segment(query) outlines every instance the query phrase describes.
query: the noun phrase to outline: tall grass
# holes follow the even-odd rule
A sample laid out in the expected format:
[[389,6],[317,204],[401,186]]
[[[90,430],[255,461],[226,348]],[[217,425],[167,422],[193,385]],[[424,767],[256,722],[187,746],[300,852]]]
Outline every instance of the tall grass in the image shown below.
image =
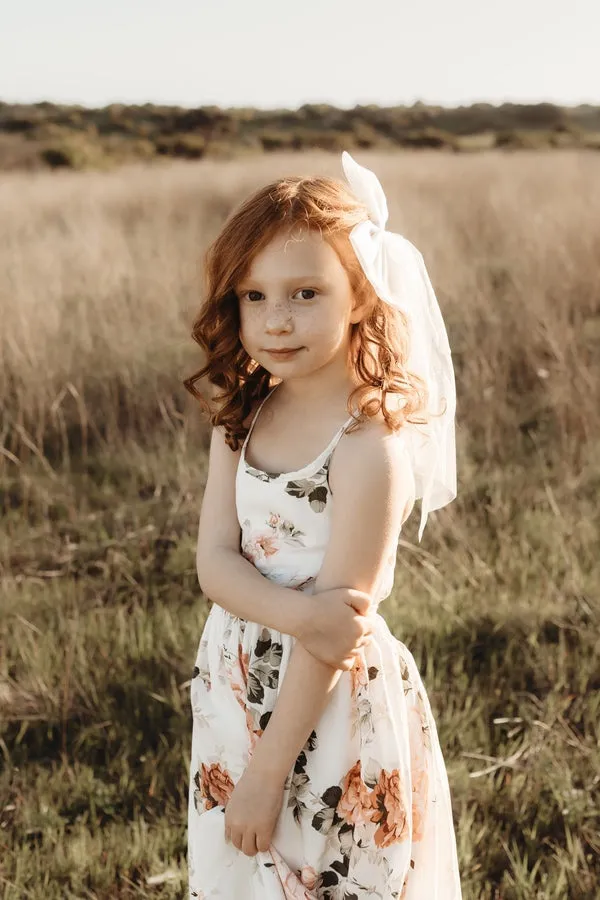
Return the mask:
[[[190,670],[207,609],[197,585],[193,550],[205,471],[208,434],[180,381],[199,365],[189,327],[201,293],[200,254],[234,204],[253,188],[284,172],[318,171],[339,175],[339,158],[306,154],[235,163],[206,162],[153,169],[134,167],[110,174],[17,174],[0,176],[0,375],[2,382],[0,506],[0,889],[5,899],[185,897],[185,809],[191,724],[188,709]],[[416,517],[409,523],[399,549],[395,591],[382,608],[393,630],[416,654],[432,701],[450,775],[465,900],[594,898],[598,882],[598,653],[600,429],[598,367],[600,356],[600,158],[592,153],[556,152],[549,154],[356,154],[380,175],[390,202],[390,226],[415,242],[424,255],[447,322],[457,375],[458,405],[459,499],[433,517],[422,545],[416,544]]]
[[[111,444],[125,433],[140,434],[163,403],[182,407],[179,379],[195,356],[187,333],[198,300],[200,254],[230,209],[249,190],[282,172],[319,170],[339,175],[337,157],[306,156],[263,159],[243,165],[220,163],[181,164],[159,169],[130,168],[116,174],[4,175],[0,180],[0,312],[3,324],[0,342],[0,370],[6,386],[3,427],[24,427],[36,445],[74,423],[89,440],[103,434]],[[600,161],[597,155],[555,152],[551,154],[454,156],[427,153],[365,157],[378,171],[390,198],[391,226],[403,232],[423,250],[448,321],[459,377],[460,422],[480,441],[484,454],[506,459],[505,434],[535,419],[537,426],[551,424],[563,450],[574,455],[596,426],[599,388],[591,369],[598,340]],[[23,439],[12,433],[10,447]]]

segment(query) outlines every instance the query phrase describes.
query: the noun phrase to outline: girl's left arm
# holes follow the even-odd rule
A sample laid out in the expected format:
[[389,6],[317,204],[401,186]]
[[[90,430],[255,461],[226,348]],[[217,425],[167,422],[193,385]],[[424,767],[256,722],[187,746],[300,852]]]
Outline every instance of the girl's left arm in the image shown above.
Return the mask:
[[[352,588],[369,594],[373,592],[391,554],[395,554],[400,528],[414,506],[414,484],[403,442],[382,426],[375,425],[349,436],[338,445],[332,462],[330,481],[332,492],[332,529],[324,559],[315,584],[315,593],[341,587]],[[256,745],[248,767],[254,773],[282,783],[293,766],[306,741],[317,724],[342,673],[312,656],[300,642],[296,640],[270,721]]]

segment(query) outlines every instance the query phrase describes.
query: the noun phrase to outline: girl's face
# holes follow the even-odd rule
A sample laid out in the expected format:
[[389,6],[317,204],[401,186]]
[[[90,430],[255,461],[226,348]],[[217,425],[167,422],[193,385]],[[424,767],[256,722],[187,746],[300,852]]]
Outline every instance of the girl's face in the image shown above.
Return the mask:
[[305,228],[280,233],[254,257],[249,271],[236,287],[240,314],[240,339],[248,355],[273,375],[285,380],[305,377],[325,368],[346,371],[351,324],[360,320],[364,313],[355,299],[347,273],[335,249],[317,232]]

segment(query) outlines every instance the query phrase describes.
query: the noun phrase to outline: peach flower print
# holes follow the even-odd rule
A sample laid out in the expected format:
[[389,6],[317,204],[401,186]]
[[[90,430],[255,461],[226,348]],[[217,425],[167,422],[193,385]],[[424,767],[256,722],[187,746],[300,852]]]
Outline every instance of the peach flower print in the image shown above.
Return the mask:
[[247,679],[249,667],[250,654],[243,651],[243,646],[241,642],[238,642],[238,658],[242,677],[244,684],[247,684]]
[[300,879],[303,885],[310,890],[314,889],[318,880],[318,874],[312,865],[304,865],[300,871]]
[[412,816],[413,841],[421,841],[424,836],[425,817],[427,804],[429,784],[427,771],[421,771],[413,775]]
[[249,752],[251,756],[259,738],[263,733],[263,729],[255,728],[255,723],[252,711],[248,706],[247,699],[247,684],[250,658],[250,654],[243,651],[243,645],[238,641],[238,669],[242,683],[235,678],[232,673],[230,684],[231,690],[244,713],[245,717],[249,740]]
[[381,770],[379,780],[372,793],[373,812],[371,818],[373,822],[380,824],[373,838],[377,847],[387,847],[394,843],[406,840],[410,834],[409,824],[403,788],[400,778],[399,770],[395,769],[388,773],[385,769]]
[[350,670],[351,678],[351,688],[352,696],[356,696],[360,688],[366,686],[369,680],[368,672],[365,660],[363,654],[359,654],[355,659],[355,662]]
[[259,535],[245,543],[242,554],[245,558],[254,563],[258,560],[266,558],[275,555],[278,551],[277,541],[275,536],[271,535]]
[[412,798],[412,815],[413,841],[419,841],[423,839],[425,816],[427,806],[429,790],[429,774],[427,768],[423,729],[424,720],[419,709],[412,707],[409,713],[409,721],[411,760]]
[[291,871],[287,863],[274,846],[270,846],[269,851],[280,879],[285,899],[288,900],[316,900],[316,895],[301,882],[297,874]]
[[230,683],[231,690],[244,713],[249,740],[249,751],[251,755],[255,748],[258,739],[263,733],[263,729],[256,729],[253,715],[251,710],[247,704],[247,693],[245,685],[243,686],[233,679]]
[[283,885],[284,895],[287,900],[311,900],[315,896],[309,893],[299,880],[296,874],[290,872],[286,877]]
[[349,771],[344,779],[342,787],[342,795],[337,806],[337,814],[350,824],[364,824],[372,820],[373,808],[371,793],[365,784],[361,776],[360,759]]
[[214,763],[208,766],[203,763],[201,765],[201,793],[204,799],[206,809],[208,810],[218,806],[225,806],[231,795],[234,788],[234,784],[229,774],[226,770],[222,769],[219,763]]

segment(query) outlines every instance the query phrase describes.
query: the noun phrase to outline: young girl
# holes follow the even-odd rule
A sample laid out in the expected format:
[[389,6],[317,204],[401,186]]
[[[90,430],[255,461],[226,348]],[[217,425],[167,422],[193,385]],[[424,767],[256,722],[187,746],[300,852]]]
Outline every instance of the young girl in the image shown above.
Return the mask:
[[213,427],[207,481],[200,517],[197,556],[198,581],[212,605],[200,642],[191,688],[193,722],[188,831],[189,897],[231,900],[357,900],[361,898],[401,898],[405,900],[459,900],[461,893],[448,778],[426,691],[411,651],[391,634],[377,607],[392,592],[398,535],[417,498],[422,498],[420,537],[428,514],[456,496],[453,372],[445,328],[420,254],[406,239],[385,230],[387,206],[379,180],[345,153],[342,159],[348,183],[325,177],[290,177],[271,183],[245,201],[230,217],[206,255],[207,296],[192,333],[207,355],[204,368],[184,384],[200,400],[193,383],[204,376],[220,390],[208,406]]

